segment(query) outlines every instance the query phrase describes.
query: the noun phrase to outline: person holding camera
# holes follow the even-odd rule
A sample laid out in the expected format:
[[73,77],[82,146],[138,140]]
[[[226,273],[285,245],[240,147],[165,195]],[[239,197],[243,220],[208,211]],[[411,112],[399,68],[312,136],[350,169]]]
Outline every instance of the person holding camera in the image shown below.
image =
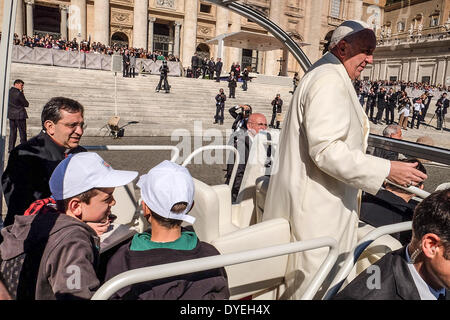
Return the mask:
[[167,78],[169,70],[166,59],[165,61],[164,59],[162,62],[162,64],[159,70],[161,74],[160,75],[160,80],[156,88],[156,92],[159,92],[161,89],[161,85],[164,80],[164,89],[166,93],[169,93],[170,88]]
[[[234,106],[229,109],[229,112],[231,115],[235,120],[232,126],[233,131],[237,131],[241,128],[242,128],[247,131],[247,122],[249,117],[252,113],[252,109],[250,105],[246,104],[247,105],[238,105]],[[236,112],[239,111],[240,109],[240,112]]]
[[224,90],[221,88],[215,98],[216,102],[216,113],[214,117],[214,124],[220,123],[220,125],[223,125],[224,117],[224,110],[226,98],[226,95],[224,94]]
[[274,121],[276,120],[276,125],[276,129],[279,129],[280,122],[278,117],[277,121],[276,119],[278,114],[281,114],[282,112],[282,107],[283,101],[280,97],[280,94],[277,94],[275,98],[271,103],[273,108],[273,112],[271,121],[269,127],[272,128],[274,127]]
[[449,99],[447,99],[447,93],[444,92],[438,100],[436,104],[437,108],[436,107],[435,113],[437,117],[437,125],[436,129],[439,130],[443,129],[442,128],[442,124],[444,123],[445,116],[447,112],[447,110],[449,106]]
[[236,77],[234,72],[231,72],[229,77],[228,80],[229,94],[229,98],[235,98],[235,91],[237,84],[237,77]]

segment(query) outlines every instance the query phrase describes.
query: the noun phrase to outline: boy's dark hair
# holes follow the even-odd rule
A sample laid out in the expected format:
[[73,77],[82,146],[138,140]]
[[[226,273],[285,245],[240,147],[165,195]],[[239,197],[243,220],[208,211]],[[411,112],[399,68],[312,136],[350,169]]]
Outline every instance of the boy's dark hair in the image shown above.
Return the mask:
[[[419,160],[415,158],[410,158],[408,159],[401,159],[397,161],[400,161],[409,163],[413,163],[417,162],[418,163],[416,167],[414,168],[425,174],[427,174],[426,168],[423,165],[420,160]],[[406,191],[391,184],[387,184],[387,185],[390,190],[400,192],[409,194],[410,193]],[[419,187],[423,185],[423,180],[416,185],[414,186]]]
[[[163,227],[170,229],[177,227],[181,225],[183,221],[181,220],[166,218],[159,215],[152,211],[152,219],[154,219]],[[181,213],[185,210],[187,206],[187,202],[180,202],[175,204],[174,204],[171,209],[172,212],[177,213]]]
[[74,198],[79,198],[81,202],[88,204],[90,203],[91,198],[97,195],[99,191],[95,188],[93,188],[80,194],[69,198],[68,199],[58,200],[56,202],[56,206],[58,211],[61,212],[65,212],[67,208],[69,202]]
[[44,123],[49,120],[56,124],[61,118],[61,114],[60,110],[64,110],[70,113],[76,113],[81,112],[82,117],[84,113],[84,107],[77,101],[69,98],[63,97],[53,97],[46,103],[43,109],[41,115],[41,119],[42,127],[45,131]]
[[24,84],[24,81],[20,79],[16,79],[14,82],[14,85],[19,84]]
[[416,208],[414,212],[412,221],[413,239],[420,240],[426,233],[433,233],[440,237],[442,244],[445,248],[444,259],[450,259],[450,189],[443,190],[434,192],[422,201]]

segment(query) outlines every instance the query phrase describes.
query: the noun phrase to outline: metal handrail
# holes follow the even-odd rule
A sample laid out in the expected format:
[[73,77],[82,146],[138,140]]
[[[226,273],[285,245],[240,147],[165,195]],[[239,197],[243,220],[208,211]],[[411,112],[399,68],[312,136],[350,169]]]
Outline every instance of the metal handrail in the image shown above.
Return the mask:
[[202,258],[136,269],[124,272],[116,276],[109,280],[100,287],[93,296],[91,300],[107,300],[117,291],[127,286],[142,282],[165,278],[190,273],[197,272],[248,262],[309,250],[325,247],[329,247],[330,249],[327,257],[310,283],[307,290],[304,294],[301,299],[306,300],[312,299],[318,290],[337,259],[338,253],[338,245],[335,239],[328,237],[324,237],[310,240],[301,241],[280,245],[228,254],[213,256]]
[[229,180],[229,184],[228,184],[230,187],[234,185],[235,175],[236,177],[237,169],[239,164],[240,158],[238,151],[234,146],[226,145],[207,145],[209,146],[204,146],[196,149],[190,154],[185,159],[182,164],[184,167],[197,155],[202,152],[208,150],[213,150],[217,149],[222,150],[230,150],[234,152],[236,158],[235,159],[231,176]]
[[173,152],[170,162],[175,162],[179,158],[180,150],[176,146],[162,145],[100,145],[96,146],[82,146],[89,151],[101,151],[105,150],[112,151],[135,151],[156,150],[170,150]]
[[412,229],[412,221],[405,222],[378,227],[367,234],[361,239],[352,251],[344,262],[341,268],[338,273],[333,280],[329,288],[323,298],[323,300],[327,300],[332,298],[339,290],[353,268],[353,267],[364,250],[375,240],[381,236],[398,232],[407,231]]
[[385,179],[385,182],[390,184],[396,187],[411,193],[417,195],[419,198],[424,199],[430,195],[430,193],[414,186],[411,186],[407,187],[399,185],[387,179]]

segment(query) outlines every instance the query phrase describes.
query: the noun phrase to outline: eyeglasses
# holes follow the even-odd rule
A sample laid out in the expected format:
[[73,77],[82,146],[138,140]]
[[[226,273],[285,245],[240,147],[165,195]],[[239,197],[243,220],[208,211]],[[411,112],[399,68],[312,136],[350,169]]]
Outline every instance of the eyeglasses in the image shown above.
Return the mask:
[[260,126],[267,127],[267,123],[263,123],[249,122],[250,123]]
[[76,127],[80,127],[82,130],[86,129],[87,125],[83,122],[80,123],[76,122],[74,123],[60,123],[63,125],[68,128],[73,129],[78,128]]

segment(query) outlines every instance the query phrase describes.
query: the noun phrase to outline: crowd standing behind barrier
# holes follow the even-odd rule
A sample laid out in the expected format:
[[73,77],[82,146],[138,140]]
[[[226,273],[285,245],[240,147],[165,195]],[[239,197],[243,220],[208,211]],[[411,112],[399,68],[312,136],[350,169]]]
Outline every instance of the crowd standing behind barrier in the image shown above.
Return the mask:
[[140,48],[131,48],[117,45],[107,46],[98,42],[82,41],[79,44],[76,39],[69,41],[62,39],[53,39],[53,37],[46,35],[43,39],[37,35],[33,37],[23,36],[21,40],[17,35],[15,36],[12,57],[12,62],[37,64],[88,69],[106,70],[111,71],[112,56],[113,54],[123,55],[126,49],[137,56],[136,63],[138,73],[146,72],[150,74],[160,74],[159,69],[163,60],[168,61],[169,71],[168,76],[182,76],[183,67],[178,57],[172,55],[164,56],[160,51],[150,52]]

